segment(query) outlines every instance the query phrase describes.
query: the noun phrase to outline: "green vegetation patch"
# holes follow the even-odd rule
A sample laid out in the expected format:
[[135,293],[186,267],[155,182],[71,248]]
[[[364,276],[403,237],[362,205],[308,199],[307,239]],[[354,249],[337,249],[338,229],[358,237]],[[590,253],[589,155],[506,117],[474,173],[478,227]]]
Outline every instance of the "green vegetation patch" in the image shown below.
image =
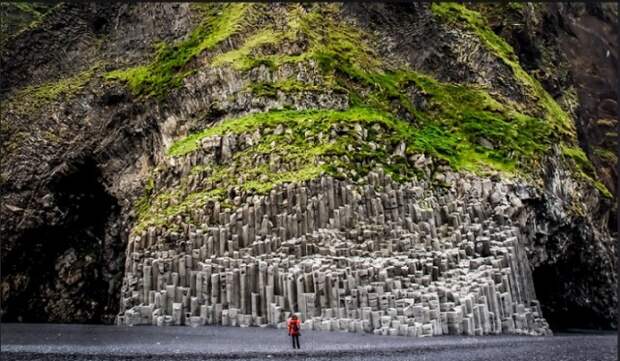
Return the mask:
[[570,146],[565,144],[561,144],[561,151],[565,158],[571,159],[575,166],[577,171],[577,175],[588,181],[597,188],[602,195],[610,199],[614,197],[604,184],[597,179],[595,168],[587,157],[585,153],[581,148],[574,146]]
[[493,32],[488,26],[485,19],[478,12],[471,10],[460,4],[449,2],[433,3],[431,8],[434,14],[446,22],[451,23],[457,23],[476,34],[486,47],[490,50],[507,65],[511,68],[516,79],[520,81],[522,85],[529,89],[545,112],[545,118],[552,126],[555,131],[560,133],[568,139],[574,139],[576,135],[573,123],[569,115],[564,112],[554,99],[548,94],[540,84],[521,67],[512,47],[502,38]]
[[168,151],[169,156],[181,156],[197,150],[201,140],[211,136],[229,133],[236,134],[248,133],[260,128],[274,128],[278,125],[282,125],[299,132],[309,129],[317,131],[327,131],[330,125],[337,122],[390,122],[394,120],[387,114],[367,108],[352,108],[346,111],[340,111],[324,109],[316,109],[301,111],[288,110],[259,113],[253,113],[239,118],[224,120],[215,125],[200,132],[192,134],[172,144]]
[[[266,28],[261,30],[257,33],[248,37],[241,47],[218,55],[213,58],[210,65],[217,67],[226,65],[230,65],[237,70],[247,70],[257,66],[260,63],[252,53],[256,49],[266,45],[275,45],[284,40],[283,33],[274,31],[270,28]],[[272,64],[268,62],[263,62],[271,67]]]
[[[217,66],[229,65],[238,70],[248,70],[262,64],[275,69],[287,63],[299,63],[311,60],[318,62],[324,70],[334,69],[336,64],[347,64],[340,69],[352,73],[356,73],[365,70],[378,69],[381,63],[369,45],[370,40],[367,35],[339,18],[339,6],[335,4],[327,4],[315,5],[310,10],[303,9],[302,5],[296,4],[288,7],[288,21],[287,26],[276,29],[272,27],[262,27],[254,34],[248,38],[240,48],[217,56],[213,60],[212,65]],[[265,45],[282,46],[290,46],[287,42],[295,42],[302,45],[303,49],[298,53],[281,52],[274,54],[263,54],[259,49]]]
[[615,164],[618,160],[617,156],[614,152],[604,148],[600,147],[595,147],[594,150],[594,154],[596,155],[603,160],[612,164]]
[[180,86],[184,78],[194,71],[188,65],[190,61],[205,51],[213,48],[232,35],[240,30],[244,19],[252,5],[245,3],[231,3],[229,4],[200,4],[199,8],[204,16],[202,21],[189,35],[185,40],[173,45],[162,43],[158,45],[154,58],[149,64],[111,72],[106,75],[107,79],[125,81],[133,92],[138,95],[163,97],[171,88]]
[[[276,97],[278,92],[291,93],[307,91],[336,90],[348,96],[350,105],[348,109],[275,110],[226,119],[177,141],[168,150],[168,156],[182,157],[198,150],[203,139],[228,134],[260,134],[258,140],[235,154],[223,164],[197,165],[191,174],[203,173],[201,185],[189,187],[190,178],[183,178],[180,185],[151,196],[155,202],[141,211],[140,226],[164,221],[167,217],[184,214],[211,201],[218,201],[224,206],[230,206],[231,199],[238,195],[265,194],[279,184],[314,179],[324,172],[336,177],[357,180],[379,165],[396,180],[403,181],[419,174],[411,155],[424,153],[458,170],[463,169],[483,174],[489,171],[523,175],[531,174],[551,146],[565,139],[565,144],[574,144],[571,120],[534,79],[521,69],[511,47],[489,29],[478,14],[455,4],[433,4],[434,12],[442,17],[463,22],[478,35],[487,46],[512,69],[516,77],[531,91],[542,111],[524,114],[525,104],[518,104],[491,94],[482,87],[440,82],[425,74],[384,64],[372,49],[370,37],[338,18],[337,5],[303,9],[298,5],[290,6],[288,27],[265,26],[254,28],[239,47],[216,56],[210,62],[211,66],[229,66],[242,72],[265,64],[273,70],[287,63],[315,63],[321,71],[321,85],[307,84],[294,78],[249,84],[249,90],[256,96]],[[569,147],[563,152],[597,186],[591,164],[579,148]],[[296,42],[304,45],[300,53],[274,53],[272,48],[282,42]],[[395,152],[404,145],[404,153]]]
[[[195,171],[205,172],[209,173],[209,181],[213,186],[206,186],[197,191],[187,193],[182,191],[187,185],[187,178],[183,179],[180,187],[141,197],[136,206],[138,216],[134,232],[140,232],[150,226],[167,224],[169,217],[190,214],[192,210],[203,207],[209,202],[219,202],[222,208],[228,208],[232,207],[229,190],[234,189],[238,192],[257,194],[268,194],[275,186],[285,183],[298,183],[316,178],[327,171],[327,167],[323,165],[309,164],[301,165],[291,170],[271,171],[268,165],[248,165],[242,154],[233,160],[234,166],[218,166],[208,167],[196,166]],[[241,163],[246,165],[239,169]]]
[[6,104],[3,104],[2,108],[10,109],[20,114],[29,114],[50,103],[63,99],[67,99],[73,96],[82,89],[95,75],[101,64],[97,65],[69,77],[35,86],[28,86],[18,91],[8,99]]
[[15,2],[2,2],[0,5],[0,14],[1,18],[0,25],[0,46],[3,46],[10,38],[15,36],[23,31],[37,27],[42,21],[50,10],[57,5],[45,3]]
[[[499,103],[482,90],[472,90],[460,85],[441,83],[431,78],[414,73],[393,74],[396,84],[411,81],[422,88],[432,98],[432,106],[425,112],[420,112],[421,124],[414,125],[378,108],[357,106],[344,111],[329,110],[277,111],[250,114],[239,118],[224,120],[211,127],[190,135],[174,143],[168,150],[169,156],[183,156],[198,149],[202,139],[216,135],[250,133],[258,129],[272,129],[280,125],[295,131],[302,141],[310,136],[331,131],[334,124],[359,124],[367,129],[378,123],[392,136],[383,140],[391,147],[403,142],[411,151],[427,153],[447,161],[456,168],[477,171],[489,168],[502,171],[510,171],[527,160],[545,152],[549,145],[549,129],[545,133],[543,120],[524,115]],[[341,156],[353,156],[343,151]]]
[[[416,74],[419,83],[428,82],[426,88],[445,97],[459,97],[460,103],[449,102],[466,106],[461,109],[438,109],[428,114],[429,122],[418,127],[387,112],[376,108],[356,106],[343,111],[325,109],[300,111],[290,110],[276,110],[223,120],[213,126],[188,136],[172,144],[167,155],[179,157],[198,150],[203,139],[228,134],[261,134],[256,142],[247,148],[233,154],[233,158],[220,165],[200,165],[195,167],[192,174],[202,173],[207,182],[198,187],[199,191],[190,192],[187,187],[188,179],[183,179],[180,185],[155,197],[155,203],[141,214],[139,225],[145,226],[202,205],[209,201],[226,202],[230,195],[229,191],[234,188],[237,194],[265,194],[279,184],[313,179],[324,173],[340,178],[358,179],[379,165],[396,180],[404,181],[418,175],[420,171],[411,162],[410,155],[425,153],[445,160],[455,167],[476,170],[493,169],[512,172],[517,163],[506,159],[504,148],[516,153],[530,150],[532,140],[526,138],[525,133],[510,131],[508,122],[502,119],[503,106],[481,91],[466,95],[458,86],[443,84]],[[483,149],[470,141],[482,135],[504,144],[495,150]],[[528,117],[510,114],[509,122],[517,123]],[[448,128],[447,124],[457,121],[464,126]],[[402,156],[394,151],[404,143],[405,148]],[[178,201],[172,205],[167,203],[172,197]],[[492,125],[485,128],[480,125],[484,122]]]

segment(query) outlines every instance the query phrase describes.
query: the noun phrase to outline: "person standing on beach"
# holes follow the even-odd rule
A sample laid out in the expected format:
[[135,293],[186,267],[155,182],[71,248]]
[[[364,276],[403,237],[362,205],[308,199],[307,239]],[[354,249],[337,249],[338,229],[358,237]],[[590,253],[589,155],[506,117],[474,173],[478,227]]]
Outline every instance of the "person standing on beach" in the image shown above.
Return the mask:
[[293,348],[296,349],[295,348],[299,349],[300,348],[299,339],[300,334],[301,323],[297,316],[294,313],[289,320],[288,320],[287,326],[288,324],[288,332],[292,339]]

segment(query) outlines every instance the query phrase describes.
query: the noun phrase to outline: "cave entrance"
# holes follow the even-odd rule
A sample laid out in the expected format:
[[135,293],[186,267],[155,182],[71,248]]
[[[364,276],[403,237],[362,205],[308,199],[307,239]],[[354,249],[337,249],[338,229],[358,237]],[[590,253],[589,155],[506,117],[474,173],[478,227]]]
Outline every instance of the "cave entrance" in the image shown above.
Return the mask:
[[543,315],[553,331],[566,331],[572,329],[599,329],[605,322],[595,310],[594,305],[587,307],[586,296],[579,285],[586,284],[574,270],[580,266],[576,263],[560,262],[556,264],[543,264],[533,270],[533,278],[537,298],[540,302]]
[[38,224],[23,232],[11,254],[3,255],[2,272],[4,277],[13,277],[17,285],[5,304],[3,317],[4,321],[39,322],[83,322],[90,323],[111,322],[118,309],[120,285],[115,284],[124,264],[124,247],[115,225],[119,219],[120,209],[117,199],[108,192],[104,184],[102,175],[93,157],[83,157],[70,163],[49,182],[47,196],[51,206],[43,213]]

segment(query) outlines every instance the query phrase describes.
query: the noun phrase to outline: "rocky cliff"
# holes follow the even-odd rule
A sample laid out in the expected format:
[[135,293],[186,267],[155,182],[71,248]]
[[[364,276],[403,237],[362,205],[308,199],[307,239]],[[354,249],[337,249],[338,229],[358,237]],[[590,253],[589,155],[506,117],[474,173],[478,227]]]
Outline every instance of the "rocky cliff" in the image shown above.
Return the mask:
[[[546,332],[546,319],[552,327],[616,327],[616,249],[611,233],[616,191],[617,99],[616,6],[543,4],[465,6],[454,4],[214,4],[67,4],[32,8],[2,3],[2,17],[12,19],[3,30],[1,57],[2,141],[2,320],[112,323],[120,313],[120,322],[199,322],[277,324],[282,313],[296,310],[320,328],[374,329],[409,333]],[[244,297],[231,291],[247,282],[234,275],[250,268]],[[335,283],[325,292],[325,277]]]

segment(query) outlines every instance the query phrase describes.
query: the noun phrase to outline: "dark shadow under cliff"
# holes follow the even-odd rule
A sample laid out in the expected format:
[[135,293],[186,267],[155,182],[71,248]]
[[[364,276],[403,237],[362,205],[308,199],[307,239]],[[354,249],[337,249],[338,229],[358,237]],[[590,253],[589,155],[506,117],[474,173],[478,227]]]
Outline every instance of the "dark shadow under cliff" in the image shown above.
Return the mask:
[[2,255],[2,273],[13,286],[13,295],[3,306],[3,321],[46,322],[111,322],[104,315],[114,314],[118,306],[119,284],[110,278],[110,261],[124,257],[123,246],[117,234],[113,234],[114,227],[109,227],[118,219],[120,209],[115,198],[108,193],[102,181],[100,172],[94,160],[88,157],[83,157],[71,163],[52,178],[49,185],[48,200],[58,207],[61,218],[42,223],[25,231],[12,243],[18,245]]

